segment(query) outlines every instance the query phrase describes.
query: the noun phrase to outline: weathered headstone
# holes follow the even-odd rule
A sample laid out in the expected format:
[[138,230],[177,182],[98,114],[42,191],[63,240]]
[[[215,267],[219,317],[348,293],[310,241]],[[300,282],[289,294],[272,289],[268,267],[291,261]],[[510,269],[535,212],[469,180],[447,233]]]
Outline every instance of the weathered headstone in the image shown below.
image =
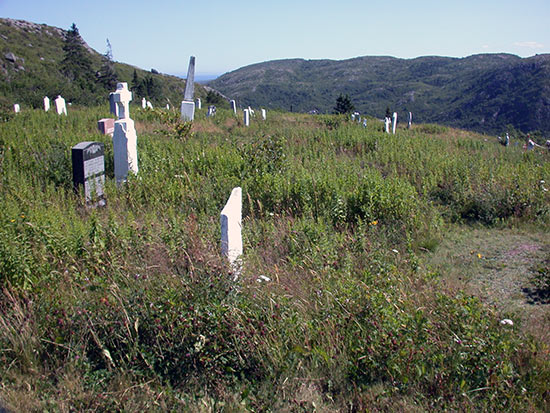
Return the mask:
[[202,108],[202,103],[200,98],[197,98],[195,101],[195,107],[197,110],[201,110]]
[[67,115],[66,104],[64,97],[59,96],[55,99],[55,103],[57,114],[59,115],[63,114]]
[[240,187],[236,187],[232,191],[230,196],[226,204],[221,212],[221,247],[222,253],[228,260],[237,272],[240,267],[240,262],[239,258],[243,252],[242,236],[241,232],[242,224],[242,191]]
[[396,132],[397,118],[397,112],[394,112],[393,115],[393,134],[397,133]]
[[114,100],[117,105],[119,115],[119,119],[115,123],[113,139],[114,161],[114,172],[117,183],[124,182],[127,178],[128,172],[131,171],[136,175],[138,172],[137,142],[137,136],[133,120],[129,116],[129,104],[132,99],[132,93],[128,89],[127,83],[117,83],[117,89],[114,93]]
[[247,128],[250,124],[250,116],[249,109],[244,109],[244,123]]
[[170,105],[168,104],[166,104],[166,110],[169,110],[170,109]]
[[249,106],[248,107],[249,115],[255,117],[255,113],[253,109]]
[[142,106],[142,109],[146,109],[147,105],[147,100],[144,98],[143,97],[141,102]]
[[367,118],[364,118],[363,121],[363,127],[366,128],[367,126]]
[[212,105],[210,105],[208,109],[207,116],[207,117],[211,117],[215,115],[216,113],[216,106]]
[[412,112],[409,112],[408,128],[409,129],[411,128],[412,124]]
[[235,115],[237,114],[237,110],[236,101],[234,100],[230,100],[230,103],[231,109],[234,113]]
[[20,110],[20,105],[18,104],[14,104],[14,111],[15,113],[19,113],[21,109]]
[[195,57],[191,56],[190,58],[186,83],[184,94],[184,98],[182,102],[180,111],[182,120],[187,121],[193,121],[194,119],[195,108],[194,95],[194,79],[195,61]]
[[97,201],[99,205],[104,205],[103,191],[105,180],[104,153],[104,144],[100,142],[82,142],[72,147],[73,188],[78,191],[80,186],[84,187],[85,198],[87,202]]
[[265,109],[261,109],[261,115],[263,120],[265,121],[266,119],[266,111]]
[[153,109],[153,106],[151,102],[149,101],[148,100],[146,104],[148,109]]
[[112,136],[114,132],[114,119],[110,118],[103,118],[98,121],[98,130],[104,135],[110,135]]
[[113,92],[112,91],[109,95],[109,100],[110,114],[114,115],[114,116],[118,117],[117,108],[117,106],[114,100]]
[[50,101],[49,97],[45,96],[43,100],[44,104],[44,109],[46,112],[49,111],[50,107]]
[[391,118],[387,117],[386,116],[384,121],[385,123],[385,132],[389,134],[390,132],[390,130]]
[[354,121],[355,121],[355,113],[352,113],[351,116],[351,120]]

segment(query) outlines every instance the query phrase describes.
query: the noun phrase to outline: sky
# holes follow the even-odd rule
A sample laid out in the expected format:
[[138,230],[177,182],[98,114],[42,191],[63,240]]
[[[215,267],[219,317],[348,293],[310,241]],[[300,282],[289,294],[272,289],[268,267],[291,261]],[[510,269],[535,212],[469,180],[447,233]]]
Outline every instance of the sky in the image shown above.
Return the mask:
[[278,0],[274,1],[210,0],[202,1],[172,0],[0,0],[0,17],[21,19],[67,29],[75,22],[84,41],[100,53],[106,53],[106,38],[111,43],[114,60],[134,65],[147,70],[153,68],[161,72],[185,76],[190,56],[196,56],[196,76],[224,74],[250,64],[271,60],[292,58],[341,60],[360,56],[379,55],[409,58],[430,55],[462,57],[480,53],[510,53],[525,57],[550,52],[550,0],[418,0],[414,1],[342,0]]

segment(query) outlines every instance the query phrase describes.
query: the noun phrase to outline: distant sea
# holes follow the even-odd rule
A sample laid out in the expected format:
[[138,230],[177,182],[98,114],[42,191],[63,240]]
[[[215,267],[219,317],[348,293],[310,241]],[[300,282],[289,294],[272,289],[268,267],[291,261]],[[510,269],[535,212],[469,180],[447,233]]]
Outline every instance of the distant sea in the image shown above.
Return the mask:
[[[217,78],[221,75],[219,74],[195,74],[195,78],[194,78],[196,83],[204,84]],[[173,75],[184,79],[186,79],[187,75],[187,73],[183,74],[175,74]]]

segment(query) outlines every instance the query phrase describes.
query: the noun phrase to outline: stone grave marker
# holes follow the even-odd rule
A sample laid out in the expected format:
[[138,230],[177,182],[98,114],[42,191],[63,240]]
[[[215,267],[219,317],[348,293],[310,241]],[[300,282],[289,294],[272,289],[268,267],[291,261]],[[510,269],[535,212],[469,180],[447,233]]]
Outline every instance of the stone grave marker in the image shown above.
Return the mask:
[[355,113],[352,113],[351,116],[351,120],[354,121],[355,121]]
[[249,116],[255,117],[255,113],[253,109],[249,106],[248,105]]
[[409,112],[408,128],[409,129],[411,128],[412,124],[412,112]]
[[114,119],[110,118],[103,118],[98,121],[98,130],[104,135],[111,135],[111,137],[114,133]]
[[185,121],[194,121],[195,103],[193,98],[194,94],[194,79],[195,61],[195,57],[191,56],[190,58],[186,83],[184,94],[184,98],[181,104],[180,113],[181,111],[181,119]]
[[396,133],[397,117],[397,112],[394,112],[393,115],[393,127],[392,131],[394,135]]
[[87,203],[96,203],[96,205],[105,205],[105,201],[103,197],[103,192],[105,180],[104,153],[104,144],[100,142],[87,142],[80,142],[72,148],[72,156],[73,184],[76,191],[78,191],[80,186],[84,187],[85,198]]
[[59,115],[63,114],[67,115],[67,113],[65,99],[60,96],[58,96],[55,100],[55,102],[56,110]]
[[248,109],[244,109],[244,123],[247,128],[250,124],[250,114]]
[[230,103],[231,109],[234,113],[235,115],[237,114],[237,110],[236,101],[234,100],[230,100]]
[[208,109],[207,116],[207,117],[211,117],[215,115],[216,113],[216,106],[212,105],[210,105]]
[[391,118],[387,117],[385,117],[385,132],[389,134],[390,133],[390,129],[389,125],[391,124]]
[[109,101],[110,113],[115,116],[118,117],[117,108],[117,106],[114,100],[113,92],[112,91],[109,95]]
[[170,105],[168,104],[166,104],[166,110],[169,110],[170,109]]
[[364,118],[363,121],[363,127],[366,128],[367,126],[367,118]]
[[141,105],[142,103],[142,109],[146,109],[147,105],[147,102],[145,98],[142,98]]
[[20,110],[20,105],[18,104],[14,104],[14,112],[16,113],[20,113],[21,109]]
[[202,103],[200,98],[197,98],[195,101],[195,107],[197,110],[201,110],[202,108]]
[[149,101],[148,100],[146,104],[148,109],[153,109],[153,106],[151,102]]
[[266,111],[265,109],[261,109],[261,115],[263,120],[265,121],[266,119]]
[[129,116],[129,104],[132,99],[132,93],[128,89],[127,83],[123,82],[117,84],[117,89],[114,93],[114,100],[117,105],[119,119],[114,124],[113,144],[114,156],[114,171],[117,184],[126,181],[129,170],[137,175],[138,171],[137,142],[137,134],[135,129],[134,122]]
[[230,196],[226,204],[221,212],[220,223],[221,221],[221,249],[222,253],[229,261],[232,267],[238,272],[240,268],[240,257],[243,252],[242,236],[241,232],[242,226],[242,189],[236,186],[232,191]]
[[49,111],[50,107],[50,101],[49,97],[45,96],[43,100],[44,104],[44,109],[46,112]]

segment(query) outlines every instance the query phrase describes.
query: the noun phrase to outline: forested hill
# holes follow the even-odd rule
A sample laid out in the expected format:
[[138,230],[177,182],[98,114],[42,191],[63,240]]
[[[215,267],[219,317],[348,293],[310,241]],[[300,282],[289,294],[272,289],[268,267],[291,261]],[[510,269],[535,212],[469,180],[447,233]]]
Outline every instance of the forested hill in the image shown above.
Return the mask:
[[[103,55],[89,47],[78,33],[78,28],[68,31],[42,24],[37,24],[21,20],[0,18],[0,107],[10,107],[15,103],[41,108],[43,96],[56,97],[59,93],[70,102],[81,104],[94,104],[105,102],[109,92],[115,90],[117,82],[127,82],[134,93],[135,102],[144,96],[154,104],[163,105],[167,103],[178,105],[183,96],[185,81],[174,76],[164,75],[153,69],[146,71],[127,64],[116,62],[108,52],[108,47]],[[204,89],[196,84],[195,91],[197,98],[206,94]]]
[[524,58],[508,54],[481,54],[462,58],[437,57],[432,56],[407,59],[368,56],[339,61],[294,59],[271,61],[247,66],[226,74],[208,84],[226,95],[238,100],[241,105],[261,106],[304,112],[316,109],[322,112],[331,112],[339,95],[348,94],[359,112],[383,118],[387,107],[400,113],[412,110],[416,121],[440,123],[480,131],[501,133],[509,124],[524,132],[539,130],[546,133],[550,133],[550,54]]

